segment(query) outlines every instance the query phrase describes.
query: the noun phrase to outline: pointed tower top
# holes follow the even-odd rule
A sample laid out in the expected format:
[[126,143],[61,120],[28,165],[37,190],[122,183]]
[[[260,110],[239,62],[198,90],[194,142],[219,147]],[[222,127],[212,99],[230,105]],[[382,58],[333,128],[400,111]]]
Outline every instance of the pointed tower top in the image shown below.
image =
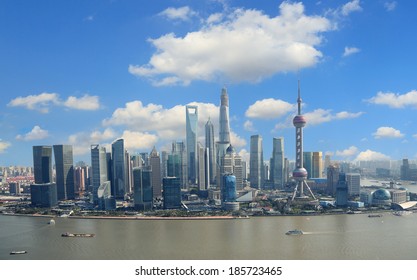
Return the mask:
[[298,80],[298,97],[297,101],[298,105],[298,115],[301,115],[301,104],[302,102],[300,90],[300,80]]

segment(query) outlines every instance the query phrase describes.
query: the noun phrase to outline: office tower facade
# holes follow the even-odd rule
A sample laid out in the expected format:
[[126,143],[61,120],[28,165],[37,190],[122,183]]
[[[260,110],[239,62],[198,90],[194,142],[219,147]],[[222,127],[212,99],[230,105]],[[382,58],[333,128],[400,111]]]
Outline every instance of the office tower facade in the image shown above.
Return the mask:
[[197,165],[198,185],[198,189],[201,190],[207,190],[209,186],[208,180],[206,179],[209,175],[209,170],[208,159],[209,159],[206,151],[209,149],[204,148],[202,144],[198,141],[198,149]]
[[161,166],[161,159],[155,147],[154,146],[150,154],[150,159],[149,159],[152,172],[152,183],[153,197],[162,197],[162,187]]
[[337,182],[338,184],[339,178],[340,170],[339,166],[335,165],[336,164],[331,164],[327,169],[327,193],[333,196],[337,195],[336,194]]
[[347,173],[345,174],[346,178],[346,181],[348,189],[348,195],[351,196],[358,196],[360,195],[361,183],[360,174],[358,173]]
[[181,181],[179,178],[173,177],[166,177],[164,178],[163,179],[163,196],[164,204],[163,202],[164,209],[177,209],[181,208]]
[[188,174],[187,155],[186,148],[184,142],[173,142],[172,147],[172,154],[173,156],[177,156],[178,160],[175,160],[176,164],[178,162],[180,165],[179,169],[171,170],[171,173],[170,170],[169,166],[168,168],[168,176],[174,176],[173,174],[179,174],[174,177],[179,177],[181,184],[181,188],[188,188]]
[[109,181],[104,181],[99,187],[97,190],[97,199],[98,209],[101,210],[115,210],[116,208],[116,202],[114,198],[111,194],[111,182]]
[[220,171],[219,175],[220,175],[222,179],[220,183],[220,189],[223,189],[223,181],[224,183],[223,177],[224,175],[231,174],[235,176],[235,181],[236,189],[239,190],[243,189],[243,179],[244,173],[243,168],[244,170],[242,159],[240,155],[236,153],[232,145],[229,145],[228,149],[226,150],[226,154],[222,157],[220,167]]
[[[230,144],[230,135],[229,112],[229,101],[228,94],[226,88],[222,88],[221,99],[220,109],[219,122],[219,140],[216,145],[217,153],[216,158],[217,156],[217,166],[220,167],[220,163],[221,159],[226,153],[226,151]],[[218,183],[222,180],[221,176],[217,176]]]
[[284,138],[280,137],[281,138],[273,138],[273,150],[270,165],[270,179],[272,182],[275,189],[282,189],[284,186],[285,182],[284,173],[285,165],[284,158],[285,160],[284,153]]
[[322,178],[323,174],[323,159],[322,152],[320,151],[318,152],[313,152],[312,159],[313,163],[312,168],[312,178]]
[[303,164],[303,128],[306,124],[306,119],[301,113],[301,105],[302,101],[300,91],[300,84],[298,81],[298,97],[297,101],[298,107],[298,114],[294,117],[293,122],[294,127],[295,125],[296,131],[296,164],[295,168],[293,172],[293,177],[296,181],[296,185],[291,201],[293,201],[297,195],[297,198],[305,198],[304,191],[304,186],[306,186],[313,199],[316,200],[316,199],[306,181],[308,177],[308,173]]
[[142,211],[152,210],[153,204],[153,198],[152,177],[153,171],[147,169],[143,169],[136,166],[133,170],[133,175],[134,197],[134,201],[135,209]]
[[35,184],[49,183],[53,181],[52,176],[52,146],[33,146],[33,154],[34,174],[34,178]]
[[348,203],[348,187],[347,185],[345,173],[340,173],[336,189],[336,206],[339,207],[346,207]]
[[214,138],[214,127],[209,118],[205,126],[205,146],[208,151],[209,181],[213,185],[216,181],[216,173],[217,169],[216,162],[216,154]]
[[237,197],[236,184],[236,177],[232,174],[225,174],[224,176],[223,174],[223,179],[222,198],[222,202],[235,202]]
[[303,165],[307,172],[307,178],[314,178],[312,177],[313,171],[313,152],[303,152]]
[[261,189],[263,185],[264,180],[263,163],[264,165],[263,158],[262,136],[258,135],[251,135],[250,146],[250,175],[249,173],[251,187]]
[[84,170],[82,167],[78,166],[76,166],[74,171],[75,177],[75,183],[74,181],[75,187],[75,191],[78,195],[84,192],[85,190],[85,185]]
[[130,152],[129,154],[127,150],[125,150],[125,163],[126,171],[125,176],[126,180],[125,187],[125,194],[132,193],[133,186],[132,167],[132,162],[130,159]]
[[74,169],[73,160],[73,149],[71,145],[53,145],[55,160],[56,176],[56,180],[58,200],[75,199]]
[[98,189],[104,182],[109,181],[108,174],[108,168],[107,163],[108,163],[106,150],[105,147],[102,147],[96,144],[90,146],[91,155],[92,177],[91,175],[92,180],[91,184],[93,189],[93,203],[96,204],[98,203],[98,199],[97,194]]
[[186,105],[186,140],[187,150],[188,172],[188,180],[190,184],[195,185],[197,181],[198,174],[197,173],[197,168],[198,162],[197,164],[198,150],[197,144],[198,130],[198,106]]
[[126,158],[124,144],[124,139],[119,139],[112,143],[112,175],[113,173],[112,180],[112,195],[117,199],[123,199],[125,195],[126,181]]
[[31,199],[31,205],[35,207],[47,207],[49,208],[57,205],[57,189],[56,184],[52,182],[52,146],[33,146],[34,182],[35,183],[30,185]]
[[[168,154],[169,156],[168,152],[164,151],[162,151],[161,156],[161,178],[167,177],[168,172],[167,174],[168,166],[167,168]],[[162,178],[161,181],[162,183]]]

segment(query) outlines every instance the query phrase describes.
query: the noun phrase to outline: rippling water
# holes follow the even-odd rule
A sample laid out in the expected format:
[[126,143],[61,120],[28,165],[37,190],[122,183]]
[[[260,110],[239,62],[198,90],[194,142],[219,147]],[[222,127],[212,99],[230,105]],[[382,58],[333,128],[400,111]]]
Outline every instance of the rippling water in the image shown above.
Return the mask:
[[[367,259],[371,260],[382,259],[394,260],[417,259],[417,244],[416,240],[417,214],[400,217],[388,213],[379,218],[370,218],[366,215],[351,215],[284,217],[260,217],[238,220],[161,220],[157,221],[127,220],[92,220],[57,218],[55,225],[48,225],[49,218],[8,216],[0,215],[0,259],[34,259],[38,260],[55,259],[72,260],[139,259],[194,259],[198,260],[209,259],[279,259],[296,260],[301,259],[334,260],[343,259],[358,260]],[[63,232],[75,232],[96,233],[96,238],[61,238]],[[299,236],[289,236],[284,233],[293,229],[302,229],[306,234]],[[26,250],[29,254],[21,255],[8,255],[13,250]]]

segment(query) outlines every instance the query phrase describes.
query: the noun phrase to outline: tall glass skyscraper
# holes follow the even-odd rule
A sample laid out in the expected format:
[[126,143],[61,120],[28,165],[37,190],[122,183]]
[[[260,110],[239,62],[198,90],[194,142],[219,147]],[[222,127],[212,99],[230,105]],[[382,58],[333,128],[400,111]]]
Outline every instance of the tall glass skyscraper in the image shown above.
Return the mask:
[[230,144],[230,136],[229,113],[229,100],[226,87],[222,89],[221,98],[220,111],[219,124],[220,128],[219,129],[219,140],[217,144],[218,151],[217,152],[217,158],[218,164],[220,163],[221,159],[226,153],[226,151]]
[[109,180],[108,176],[107,155],[105,147],[101,147],[97,144],[91,146],[91,156],[92,174],[92,178],[93,196],[93,200],[96,205],[98,202],[97,192],[99,187],[105,182]]
[[56,168],[56,178],[57,192],[58,200],[75,199],[74,169],[73,160],[73,149],[71,145],[54,145],[55,166]]
[[152,210],[153,202],[152,178],[152,171],[143,169],[138,167],[133,168],[133,175],[134,197],[135,210]]
[[112,143],[112,166],[113,166],[112,170],[113,174],[112,195],[117,199],[124,198],[125,193],[126,181],[126,160],[124,144],[124,139],[119,139]]
[[263,157],[262,136],[258,135],[253,135],[251,136],[250,147],[250,182],[252,187],[255,188],[261,189],[263,185],[264,181],[264,177],[263,166],[264,166],[263,159]]
[[216,155],[214,137],[214,127],[209,118],[205,126],[205,146],[207,150],[208,148],[208,155],[209,175],[209,183],[214,184],[216,180],[216,170],[217,172],[216,163]]
[[52,146],[33,146],[33,154],[34,172],[34,176],[35,184],[49,183],[52,182]]
[[273,138],[273,151],[271,160],[270,165],[270,178],[273,184],[274,188],[278,189],[282,189],[285,183],[285,179],[284,172],[285,168],[284,155],[284,138],[280,137],[281,138]]
[[161,159],[155,147],[151,150],[150,157],[149,159],[152,172],[152,182],[153,196],[156,197],[161,197],[162,195],[162,187],[161,166]]
[[197,145],[198,129],[198,106],[188,105],[186,107],[186,140],[187,150],[188,172],[188,181],[193,185],[195,185],[197,181],[197,157],[198,149]]

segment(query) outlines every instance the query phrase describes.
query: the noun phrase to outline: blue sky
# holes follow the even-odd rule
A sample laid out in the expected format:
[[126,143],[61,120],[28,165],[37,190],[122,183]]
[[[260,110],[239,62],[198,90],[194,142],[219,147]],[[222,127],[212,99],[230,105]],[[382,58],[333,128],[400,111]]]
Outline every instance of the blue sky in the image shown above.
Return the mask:
[[300,79],[304,113],[308,122],[305,132],[304,150],[328,153],[336,160],[365,160],[417,158],[416,110],[417,106],[416,65],[417,59],[415,30],[417,23],[414,13],[417,7],[414,1],[365,0],[284,2],[280,1],[207,0],[137,1],[34,1],[2,0],[0,4],[0,94],[0,165],[32,165],[32,145],[70,144],[74,145],[75,159],[90,162],[90,144],[110,145],[116,138],[123,137],[130,152],[150,152],[154,144],[159,151],[168,150],[171,142],[185,140],[185,105],[192,103],[199,106],[200,142],[205,143],[203,126],[210,116],[217,130],[221,87],[226,86],[229,92],[232,143],[243,156],[248,156],[250,135],[262,134],[265,160],[271,156],[272,137],[284,137],[286,154],[289,159],[294,159],[294,129],[291,122],[295,112],[298,79]]

